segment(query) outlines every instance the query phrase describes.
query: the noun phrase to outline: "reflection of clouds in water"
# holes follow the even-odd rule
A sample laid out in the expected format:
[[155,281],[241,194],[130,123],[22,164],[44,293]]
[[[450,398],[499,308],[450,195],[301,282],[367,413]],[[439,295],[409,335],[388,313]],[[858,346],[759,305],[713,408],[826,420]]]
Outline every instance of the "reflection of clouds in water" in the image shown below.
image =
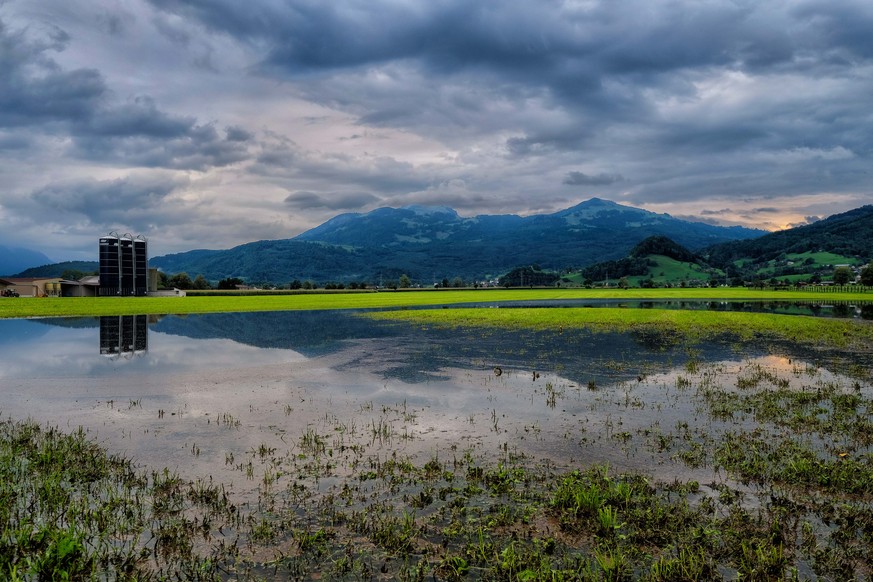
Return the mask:
[[[232,341],[218,339],[200,340],[149,331],[149,350],[137,355],[125,354],[120,357],[107,357],[100,354],[99,328],[81,328],[51,327],[33,321],[23,327],[20,319],[14,328],[0,320],[0,332],[5,338],[14,333],[17,341],[4,343],[0,352],[0,378],[93,378],[157,373],[168,374],[193,372],[204,369],[219,369],[232,367],[269,365],[277,363],[303,361],[304,357],[294,351],[286,349],[261,349]],[[31,327],[39,333],[28,333]]]
[[[89,375],[94,366],[88,359],[99,360],[99,356],[96,329],[84,329],[47,328],[35,322],[29,322],[34,329],[49,330],[48,332],[33,335],[28,333],[18,335],[16,343],[4,343],[0,358],[0,377],[6,378],[29,377],[66,377],[72,375]],[[6,322],[0,321],[0,334],[7,335]]]
[[305,361],[305,357],[291,350],[283,349],[264,349],[253,347],[227,340],[195,340],[151,332],[148,357],[143,359],[147,362],[148,369],[156,368],[163,372],[187,372],[202,369],[217,369],[244,366],[257,366],[288,362]]

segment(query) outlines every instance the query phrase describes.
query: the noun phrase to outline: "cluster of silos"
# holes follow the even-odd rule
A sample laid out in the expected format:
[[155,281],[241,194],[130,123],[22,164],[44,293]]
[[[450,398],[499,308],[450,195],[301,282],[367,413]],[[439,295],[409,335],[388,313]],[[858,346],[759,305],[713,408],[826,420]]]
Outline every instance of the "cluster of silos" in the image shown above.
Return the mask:
[[99,239],[99,254],[100,276],[99,296],[143,296],[147,294],[148,288],[148,273],[147,240],[142,236],[133,237],[130,233],[119,236],[115,231]]

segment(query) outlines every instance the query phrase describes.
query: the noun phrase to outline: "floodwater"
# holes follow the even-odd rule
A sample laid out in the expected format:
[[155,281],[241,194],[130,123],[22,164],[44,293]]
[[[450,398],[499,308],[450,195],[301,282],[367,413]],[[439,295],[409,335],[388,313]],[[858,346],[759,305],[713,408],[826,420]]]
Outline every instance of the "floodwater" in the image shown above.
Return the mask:
[[170,468],[188,478],[211,477],[243,495],[253,492],[266,467],[242,464],[258,459],[257,450],[273,450],[290,457],[304,450],[304,435],[319,435],[331,453],[350,450],[372,457],[448,458],[469,451],[498,460],[507,455],[525,455],[565,467],[607,463],[619,470],[640,470],[662,480],[697,478],[702,483],[724,478],[711,468],[683,466],[656,445],[656,437],[679,430],[713,433],[727,430],[739,420],[716,421],[704,413],[689,387],[702,378],[731,387],[747,368],[764,368],[785,377],[797,390],[833,381],[869,395],[872,387],[839,374],[843,357],[791,346],[714,342],[691,347],[640,334],[593,334],[582,331],[551,332],[484,330],[435,330],[407,324],[375,322],[348,311],[324,311],[20,320],[0,320],[0,414],[15,419],[29,418],[65,429],[84,428],[111,451],[125,453],[145,468]]

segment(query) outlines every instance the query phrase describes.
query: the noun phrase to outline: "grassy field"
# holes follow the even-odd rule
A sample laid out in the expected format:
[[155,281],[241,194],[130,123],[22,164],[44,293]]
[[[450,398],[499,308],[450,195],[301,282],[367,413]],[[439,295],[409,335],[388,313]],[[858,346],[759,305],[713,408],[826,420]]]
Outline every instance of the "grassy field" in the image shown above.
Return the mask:
[[658,289],[498,289],[427,291],[423,290],[369,293],[320,293],[267,296],[217,296],[102,298],[0,298],[0,318],[60,317],[79,316],[158,314],[182,314],[228,312],[383,308],[457,304],[496,301],[583,299],[646,300],[650,299],[725,300],[782,300],[819,302],[873,300],[873,294],[855,293],[822,293],[802,291],[764,291],[742,288]]
[[744,341],[758,337],[840,348],[850,347],[858,349],[873,349],[873,324],[862,321],[757,313],[648,309],[599,308],[595,309],[577,308],[555,309],[522,308],[512,309],[461,309],[447,310],[427,310],[376,312],[366,315],[373,318],[408,321],[419,324],[446,327],[481,327],[542,329],[560,331],[576,328],[620,332],[635,331],[655,334],[665,340],[674,339],[697,341],[728,333]]

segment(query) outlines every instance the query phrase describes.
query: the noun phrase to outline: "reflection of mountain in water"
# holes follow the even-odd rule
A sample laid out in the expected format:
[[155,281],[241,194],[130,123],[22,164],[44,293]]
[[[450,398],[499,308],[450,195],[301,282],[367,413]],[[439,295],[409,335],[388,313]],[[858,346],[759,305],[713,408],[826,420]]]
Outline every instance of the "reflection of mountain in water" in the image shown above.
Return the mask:
[[584,330],[566,330],[562,333],[551,331],[490,329],[432,329],[406,328],[402,343],[383,350],[363,350],[360,357],[344,366],[349,369],[361,368],[378,370],[387,377],[414,383],[443,379],[440,370],[448,368],[472,368],[487,369],[499,366],[506,371],[513,370],[534,373],[553,373],[583,385],[591,381],[597,384],[634,378],[643,373],[664,370],[683,364],[692,357],[720,360],[732,354],[731,346],[717,343],[696,346],[692,356],[686,346],[671,343],[668,338],[616,333],[594,333]]
[[89,317],[57,317],[28,320],[27,321],[41,324],[74,329],[85,329],[98,327],[100,323],[100,317],[95,316]]
[[[349,340],[358,342],[358,356],[343,366],[348,370],[367,369],[411,383],[431,381],[442,378],[440,370],[448,368],[489,367],[496,365],[525,370],[550,371],[579,382],[606,381],[603,363],[611,363],[609,377],[633,377],[639,373],[639,363],[644,360],[657,367],[666,367],[683,362],[689,357],[682,347],[670,345],[666,338],[623,334],[594,334],[580,330],[569,330],[563,333],[523,330],[443,329],[426,329],[405,323],[379,322],[357,316],[348,311],[302,311],[290,312],[230,313],[164,317],[152,326],[153,331],[197,339],[226,339],[260,348],[292,349],[311,358],[340,351]],[[730,351],[720,344],[699,347],[698,354],[721,359]]]
[[[372,321],[348,311],[291,311],[287,312],[223,313],[182,316],[147,316],[152,331],[193,339],[225,339],[259,348],[291,349],[311,358],[349,349],[349,358],[343,366],[348,371],[365,370],[410,383],[420,383],[443,379],[447,369],[487,369],[498,366],[508,371],[553,373],[582,385],[633,379],[639,375],[661,371],[683,365],[694,357],[703,361],[715,361],[738,356],[754,356],[774,350],[788,357],[820,361],[847,357],[789,343],[737,345],[735,337],[688,346],[658,332],[614,333],[594,333],[578,329],[566,329],[562,332],[515,329],[441,329],[410,324]],[[97,327],[99,318],[41,320],[41,323],[70,327]]]
[[226,339],[260,348],[291,349],[309,357],[327,354],[340,349],[343,341],[354,339],[371,339],[396,336],[398,332],[394,326],[379,324],[353,315],[346,311],[288,311],[282,312],[225,313],[164,317],[153,326],[153,331],[199,339]]
[[12,319],[2,319],[0,325],[0,347],[6,344],[18,344],[24,341],[34,341],[50,332],[48,328],[34,325],[34,321],[44,321],[42,320]]

